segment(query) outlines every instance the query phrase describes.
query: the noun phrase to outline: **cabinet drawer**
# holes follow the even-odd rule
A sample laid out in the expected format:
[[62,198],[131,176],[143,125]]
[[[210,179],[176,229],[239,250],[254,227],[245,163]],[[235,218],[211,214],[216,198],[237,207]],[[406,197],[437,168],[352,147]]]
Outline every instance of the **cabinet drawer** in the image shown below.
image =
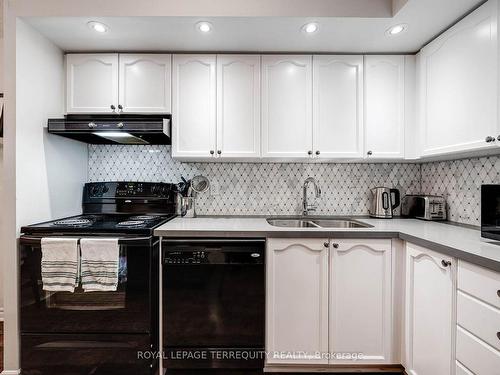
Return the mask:
[[462,290],[475,297],[500,309],[500,274],[495,272],[460,260],[458,270],[458,289]]
[[498,350],[500,350],[500,337],[496,335],[500,335],[500,310],[499,310],[460,291],[459,290],[457,298],[457,322],[459,325]]
[[460,363],[461,362],[456,361],[456,368],[455,375],[475,375],[471,372]]
[[480,340],[460,327],[457,327],[456,354],[456,359],[469,369],[476,375],[487,375],[500,374],[500,352]]

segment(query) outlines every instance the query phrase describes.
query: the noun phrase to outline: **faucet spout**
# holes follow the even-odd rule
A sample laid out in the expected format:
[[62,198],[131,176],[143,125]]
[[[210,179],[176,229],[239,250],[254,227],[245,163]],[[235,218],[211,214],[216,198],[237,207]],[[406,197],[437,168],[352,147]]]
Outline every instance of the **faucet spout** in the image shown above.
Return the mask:
[[308,177],[304,182],[303,187],[303,215],[305,216],[309,215],[310,212],[316,210],[316,207],[308,204],[307,199],[307,191],[309,184],[313,184],[315,191],[315,197],[320,199],[321,195],[321,190],[316,180],[312,177]]

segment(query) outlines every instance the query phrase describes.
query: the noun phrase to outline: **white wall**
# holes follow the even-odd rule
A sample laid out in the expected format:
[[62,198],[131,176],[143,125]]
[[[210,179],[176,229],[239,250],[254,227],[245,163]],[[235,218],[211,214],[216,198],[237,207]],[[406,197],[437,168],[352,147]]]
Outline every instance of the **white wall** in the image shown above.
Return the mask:
[[[3,93],[3,75],[4,71],[3,62],[3,38],[0,38],[0,93]],[[3,175],[1,171],[3,167],[3,144],[0,144],[0,197],[3,193],[2,186],[3,188]],[[0,321],[4,320],[3,319],[3,281],[0,276]],[[0,269],[2,269],[2,254],[0,251]],[[2,218],[0,215],[0,229],[2,225]],[[0,244],[1,242],[1,230],[0,233]],[[1,8],[0,13],[1,15]],[[1,5],[1,0],[0,3]]]
[[[63,112],[63,98],[64,60],[62,51],[19,18],[7,17],[5,29],[10,31],[10,37],[6,38],[6,71],[15,75],[5,74],[5,84],[7,92],[5,137],[4,142],[4,181],[3,210],[3,235],[2,239],[3,267],[5,333],[4,364],[6,374],[15,373],[19,368],[19,301],[17,281],[19,277],[15,234],[19,232],[20,226],[81,212],[81,193],[83,184],[87,179],[87,145],[48,134],[45,128],[49,116],[61,116]],[[15,58],[7,53],[15,51]]]
[[22,20],[17,21],[17,82],[16,125],[17,153],[16,163],[17,179],[17,228],[36,222],[81,213],[81,195],[83,183],[87,180],[87,148],[85,144],[48,134],[46,128],[48,117],[59,117],[63,116],[64,57],[63,52]]

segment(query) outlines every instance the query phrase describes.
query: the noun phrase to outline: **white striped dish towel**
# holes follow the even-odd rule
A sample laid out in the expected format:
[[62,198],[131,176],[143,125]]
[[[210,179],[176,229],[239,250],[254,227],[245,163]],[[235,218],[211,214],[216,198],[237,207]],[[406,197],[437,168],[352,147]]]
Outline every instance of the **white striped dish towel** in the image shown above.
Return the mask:
[[118,284],[119,258],[119,246],[117,238],[83,238],[80,240],[81,256],[81,279],[82,287],[85,292],[96,291],[116,291]]
[[41,239],[41,246],[42,254],[41,267],[43,290],[59,292],[62,291],[74,292],[77,285],[79,260],[78,257],[78,238],[60,238],[46,237]]

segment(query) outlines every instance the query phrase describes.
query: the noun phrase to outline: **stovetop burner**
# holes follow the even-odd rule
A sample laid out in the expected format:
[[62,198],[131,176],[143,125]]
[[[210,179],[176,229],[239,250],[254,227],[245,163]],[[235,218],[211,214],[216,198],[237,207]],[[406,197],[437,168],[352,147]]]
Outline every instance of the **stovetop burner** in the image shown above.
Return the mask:
[[133,216],[129,217],[127,221],[150,221],[157,220],[162,216],[156,215],[136,215],[138,216]]
[[124,228],[131,227],[135,227],[142,226],[147,222],[144,220],[128,220],[126,221],[120,222],[115,225],[118,227],[126,227]]
[[78,217],[76,218],[70,218],[66,219],[58,220],[53,223],[54,226],[75,227],[85,227],[90,226],[96,221],[91,218],[82,217]]

